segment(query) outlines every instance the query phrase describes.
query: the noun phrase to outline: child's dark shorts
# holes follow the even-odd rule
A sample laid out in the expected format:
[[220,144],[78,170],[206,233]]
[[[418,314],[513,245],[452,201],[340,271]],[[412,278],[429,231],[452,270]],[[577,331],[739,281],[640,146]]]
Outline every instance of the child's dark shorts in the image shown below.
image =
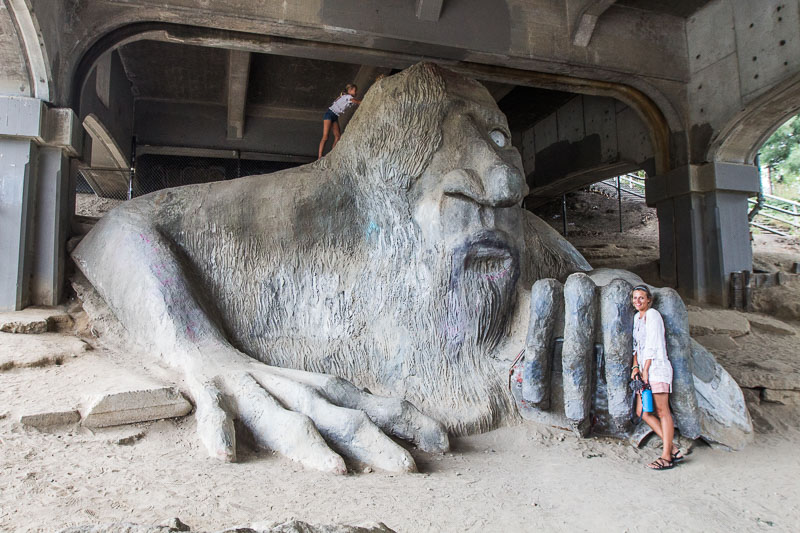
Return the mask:
[[332,110],[328,109],[325,113],[323,119],[324,120],[330,120],[333,122],[338,122],[338,117]]

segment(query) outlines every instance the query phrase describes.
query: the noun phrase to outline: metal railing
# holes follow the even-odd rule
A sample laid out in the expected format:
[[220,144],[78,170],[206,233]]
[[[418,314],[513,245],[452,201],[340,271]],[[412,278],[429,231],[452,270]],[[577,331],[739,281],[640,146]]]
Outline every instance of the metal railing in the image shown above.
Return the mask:
[[628,173],[617,177],[597,182],[590,186],[590,189],[596,190],[602,193],[620,195],[623,197],[635,197],[641,199],[645,199],[645,179],[635,174]]
[[[589,189],[610,197],[616,196],[618,201],[619,225],[619,232],[623,233],[623,197],[633,198],[642,201],[645,197],[645,179],[635,174],[629,173],[612,178],[600,181],[590,185]],[[564,207],[564,235],[566,235],[566,212]]]
[[184,185],[227,180],[258,174],[265,174],[297,165],[297,162],[289,161],[253,159],[242,159],[238,151],[229,151],[230,157],[207,157],[191,155],[171,155],[151,153],[136,154],[134,149],[135,158],[130,169],[84,167],[79,169],[76,186],[76,215],[96,218],[102,216],[109,210],[120,203],[151,192]]
[[[765,193],[763,194],[764,200],[760,207],[760,209],[751,222],[752,226],[771,233],[787,237],[793,235],[800,234],[800,203],[792,200]],[[748,203],[754,206],[758,204],[757,200],[752,199],[748,199]],[[779,224],[780,228],[773,227],[775,223]]]
[[618,177],[619,182],[625,192],[639,198],[645,198],[645,178],[638,176],[639,175],[629,173]]
[[[751,226],[767,232],[787,237],[800,234],[800,202],[765,193],[763,195],[764,201],[754,219],[750,222]],[[609,195],[617,195],[620,199],[626,197],[645,198],[645,179],[635,174],[628,174],[594,183],[590,188]],[[757,205],[757,199],[747,199],[751,207]]]

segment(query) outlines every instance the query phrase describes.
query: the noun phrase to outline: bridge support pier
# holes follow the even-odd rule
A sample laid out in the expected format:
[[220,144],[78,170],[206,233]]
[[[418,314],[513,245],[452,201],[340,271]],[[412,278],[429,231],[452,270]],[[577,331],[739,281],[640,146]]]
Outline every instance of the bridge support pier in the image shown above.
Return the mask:
[[675,285],[683,296],[699,301],[729,306],[729,280],[731,272],[752,269],[752,251],[750,240],[747,199],[758,191],[759,174],[756,166],[717,162],[696,165],[687,165],[648,180],[646,188],[647,205],[656,206],[659,220],[660,272],[663,281]]
[[69,219],[73,210],[69,205],[69,156],[77,155],[80,143],[80,128],[74,113],[68,108],[50,108],[42,101],[35,98],[0,96],[0,114],[6,119],[0,123],[0,232],[0,310],[18,310],[30,305],[56,305],[60,299],[64,280],[65,244]]

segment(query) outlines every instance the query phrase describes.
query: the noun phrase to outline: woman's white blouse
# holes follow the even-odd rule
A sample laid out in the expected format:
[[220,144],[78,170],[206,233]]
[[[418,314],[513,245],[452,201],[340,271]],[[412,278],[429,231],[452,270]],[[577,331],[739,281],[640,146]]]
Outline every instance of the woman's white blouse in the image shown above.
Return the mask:
[[643,371],[646,360],[653,359],[648,374],[649,382],[660,382],[670,384],[670,392],[673,375],[673,370],[668,358],[666,348],[664,321],[657,310],[651,308],[646,311],[644,319],[640,318],[640,314],[636,312],[634,320],[633,337],[633,346],[634,352],[637,356],[637,361]]

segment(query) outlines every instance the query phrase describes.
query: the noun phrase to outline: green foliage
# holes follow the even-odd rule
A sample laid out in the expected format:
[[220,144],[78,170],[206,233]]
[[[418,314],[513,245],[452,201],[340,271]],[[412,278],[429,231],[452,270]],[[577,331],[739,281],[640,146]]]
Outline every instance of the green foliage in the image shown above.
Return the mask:
[[790,119],[776,130],[764,144],[760,151],[760,163],[762,167],[770,167],[774,182],[797,182],[800,175],[800,114]]
[[772,195],[796,201],[800,200],[800,180],[795,179],[791,180],[784,178],[784,181],[773,183]]

